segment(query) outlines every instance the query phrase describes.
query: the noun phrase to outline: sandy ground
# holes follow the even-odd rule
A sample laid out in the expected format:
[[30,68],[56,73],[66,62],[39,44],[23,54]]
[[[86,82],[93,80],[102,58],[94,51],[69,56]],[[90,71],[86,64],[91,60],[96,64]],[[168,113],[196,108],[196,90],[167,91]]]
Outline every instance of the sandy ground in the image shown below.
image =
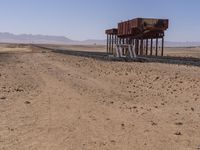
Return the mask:
[[28,52],[32,52],[32,51],[29,45],[19,44],[0,44],[0,53],[15,53]]
[[0,48],[3,53],[0,53],[0,150],[136,150],[144,149],[153,150],[200,150],[200,67],[190,66],[153,63],[121,62],[114,62],[98,60],[89,58],[72,56],[56,53],[41,51],[30,46],[21,47],[29,50],[28,52],[23,50],[21,52],[13,46],[14,52],[5,53],[5,45]]
[[168,56],[176,56],[185,57],[189,57],[200,58],[200,47],[190,47],[186,48],[166,48],[165,51],[165,55]]

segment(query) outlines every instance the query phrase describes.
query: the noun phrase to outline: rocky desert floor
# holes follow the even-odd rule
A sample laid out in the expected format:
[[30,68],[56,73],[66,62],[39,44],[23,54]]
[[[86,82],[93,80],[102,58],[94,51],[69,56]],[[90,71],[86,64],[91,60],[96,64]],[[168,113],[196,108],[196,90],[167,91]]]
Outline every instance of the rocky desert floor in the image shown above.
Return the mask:
[[[105,61],[98,59],[69,55],[62,53],[57,53],[32,46],[33,45],[13,44],[0,44],[0,150],[144,150],[200,150],[200,66],[174,64],[150,62],[146,63],[136,62],[129,62]],[[200,60],[200,48],[166,48],[166,55],[186,57],[193,57]],[[95,51],[99,52],[104,51],[105,47],[99,46],[47,46],[53,48],[89,51]]]

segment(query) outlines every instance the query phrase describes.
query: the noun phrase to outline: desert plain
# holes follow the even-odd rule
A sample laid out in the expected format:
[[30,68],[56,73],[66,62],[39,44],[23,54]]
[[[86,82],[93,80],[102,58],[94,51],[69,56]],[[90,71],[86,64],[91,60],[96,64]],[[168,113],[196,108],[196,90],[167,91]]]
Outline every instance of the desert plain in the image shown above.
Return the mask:
[[[191,58],[195,59],[195,63],[186,64],[174,63],[112,61],[88,57],[85,52],[96,52],[95,56],[102,52],[105,52],[105,46],[83,46],[79,45],[75,46],[51,45],[43,45],[38,46],[26,44],[0,44],[0,150],[144,150],[200,150],[200,48],[196,47],[180,48],[166,48],[165,55],[172,57]],[[76,55],[76,51],[82,52],[86,55],[82,56]],[[72,53],[64,53],[69,49]]]

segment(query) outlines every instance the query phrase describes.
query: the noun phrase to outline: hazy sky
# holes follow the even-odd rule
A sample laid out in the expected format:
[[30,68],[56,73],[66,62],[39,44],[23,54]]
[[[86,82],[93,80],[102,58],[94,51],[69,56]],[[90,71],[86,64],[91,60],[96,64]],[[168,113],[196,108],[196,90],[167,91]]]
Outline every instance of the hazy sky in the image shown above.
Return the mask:
[[174,41],[200,41],[200,0],[0,0],[0,32],[9,32],[17,34],[26,33],[34,34],[57,35],[63,35],[75,40],[96,39],[105,39],[104,31],[105,29],[117,26],[117,23],[121,21],[138,17],[145,17],[168,18],[170,19],[170,27],[166,34],[167,40]]

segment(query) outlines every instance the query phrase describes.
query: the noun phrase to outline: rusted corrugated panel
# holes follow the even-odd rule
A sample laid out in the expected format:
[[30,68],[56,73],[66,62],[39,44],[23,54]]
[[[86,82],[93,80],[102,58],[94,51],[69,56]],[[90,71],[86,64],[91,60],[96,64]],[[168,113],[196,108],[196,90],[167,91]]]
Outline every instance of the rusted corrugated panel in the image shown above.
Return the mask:
[[109,29],[105,31],[106,34],[115,35],[119,34],[118,33],[118,29],[114,28],[113,29]]
[[151,30],[156,29],[157,30],[158,29],[163,31],[167,29],[168,27],[168,22],[170,22],[166,19],[142,19],[141,26],[143,26],[143,29],[146,30]]

